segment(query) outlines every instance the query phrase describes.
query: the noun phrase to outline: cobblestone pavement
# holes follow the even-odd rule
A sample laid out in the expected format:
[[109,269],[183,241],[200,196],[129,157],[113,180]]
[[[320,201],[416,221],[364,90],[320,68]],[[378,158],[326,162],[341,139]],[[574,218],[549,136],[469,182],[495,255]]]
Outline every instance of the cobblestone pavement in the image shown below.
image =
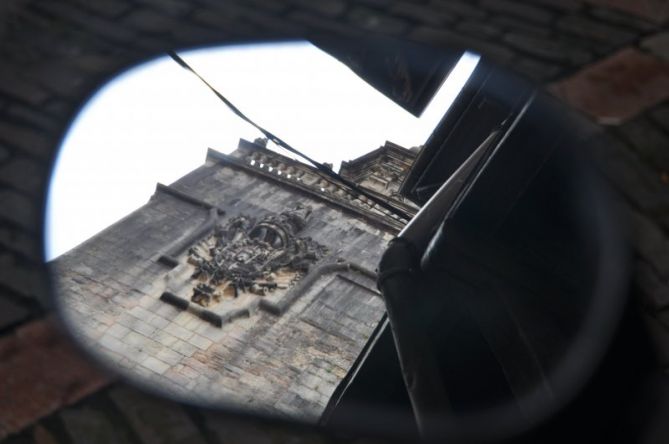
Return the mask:
[[170,49],[206,44],[292,37],[388,35],[443,47],[453,46],[470,48],[545,86],[569,106],[593,120],[612,138],[609,144],[592,146],[600,167],[617,192],[634,230],[635,265],[634,292],[653,338],[662,370],[669,368],[669,122],[669,3],[665,0],[361,0],[357,1],[335,0],[230,0],[223,2],[204,0],[4,0],[0,6],[0,185],[0,309],[0,437],[7,437],[7,442],[169,442],[231,442],[336,441],[340,438],[269,424],[254,424],[242,419],[216,418],[206,412],[153,399],[117,383],[100,390],[108,381],[71,348],[48,317],[47,280],[41,255],[43,202],[51,162],[69,122],[92,92],[121,69]]

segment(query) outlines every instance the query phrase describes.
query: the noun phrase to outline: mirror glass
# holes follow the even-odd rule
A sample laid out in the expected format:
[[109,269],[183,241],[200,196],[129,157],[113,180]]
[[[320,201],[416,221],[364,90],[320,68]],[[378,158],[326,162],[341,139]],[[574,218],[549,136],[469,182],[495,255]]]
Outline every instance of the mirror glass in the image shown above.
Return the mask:
[[[599,364],[612,338],[624,301],[625,276],[623,243],[605,190],[582,157],[597,141],[586,123],[566,115],[556,99],[475,54],[464,51],[440,51],[410,43],[371,39],[349,42],[329,40],[210,48],[167,55],[125,72],[97,92],[73,122],[55,165],[48,199],[47,248],[59,310],[69,330],[83,347],[108,367],[148,389],[181,401],[407,438],[483,438],[526,431],[575,399]],[[399,235],[407,249],[394,257],[385,249]]]
[[[321,416],[336,388],[349,372],[385,313],[375,282],[375,269],[383,249],[407,220],[350,191],[265,138],[262,133],[232,113],[201,81],[165,56],[125,72],[99,90],[83,108],[65,138],[53,174],[48,201],[47,248],[60,308],[68,327],[89,351],[116,371],[172,397],[315,421]],[[347,66],[306,41],[193,50],[179,55],[250,118],[307,154],[410,215],[418,208],[397,191],[419,150],[476,67],[479,57],[469,52],[456,57],[433,88],[435,93],[418,118],[366,83]]]

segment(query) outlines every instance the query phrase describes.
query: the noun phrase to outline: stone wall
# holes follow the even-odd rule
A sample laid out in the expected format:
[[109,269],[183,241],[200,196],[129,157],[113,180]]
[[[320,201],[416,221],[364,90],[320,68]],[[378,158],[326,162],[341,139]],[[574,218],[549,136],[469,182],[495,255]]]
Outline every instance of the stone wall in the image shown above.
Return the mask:
[[[98,376],[74,370],[87,365],[74,351],[70,360],[34,351],[43,347],[54,352],[64,340],[52,322],[43,319],[51,311],[46,295],[47,279],[42,262],[42,227],[43,203],[51,162],[69,122],[93,91],[124,68],[170,49],[194,45],[329,34],[352,36],[380,34],[443,46],[465,47],[477,51],[554,90],[568,105],[595,120],[612,141],[593,148],[601,167],[614,186],[635,227],[635,296],[656,342],[661,369],[669,367],[668,338],[669,288],[668,227],[669,201],[666,148],[669,144],[668,3],[663,0],[644,1],[632,0],[365,0],[353,1],[253,0],[217,2],[205,0],[60,0],[4,0],[0,6],[0,209],[0,351],[3,380],[0,414],[0,435],[13,442],[154,442],[154,436],[185,436],[204,442],[264,439],[281,442],[290,436],[282,426],[217,419],[190,409],[155,402],[120,386],[92,395],[100,386]],[[147,412],[170,412],[173,428],[163,426],[167,413],[143,414]],[[293,432],[305,439],[319,439],[304,430]],[[45,378],[51,381],[47,390],[37,382]],[[67,373],[71,378],[50,377]]]
[[[367,224],[364,215],[332,206],[319,192],[302,193],[299,188],[285,186],[276,175],[257,175],[251,165],[225,162],[231,157],[211,154],[206,164],[167,187],[159,187],[150,202],[51,263],[56,290],[66,322],[91,352],[126,376],[177,399],[223,404],[265,414],[286,416],[316,422],[339,382],[343,379],[383,315],[384,305],[376,288],[373,270],[392,233]],[[311,212],[305,226],[295,236],[316,241],[324,256],[312,263],[308,272],[291,272],[289,267],[280,268],[292,282],[277,280],[289,288],[272,290],[261,296],[246,289],[222,294],[220,302],[184,311],[160,298],[167,291],[189,305],[196,280],[191,277],[196,269],[188,263],[189,249],[214,236],[214,224],[205,225],[206,231],[198,228],[207,222],[212,207],[219,214],[217,224],[223,228],[240,215],[258,221],[294,209],[298,204]],[[221,325],[212,324],[211,319],[200,315],[203,310],[220,320]],[[175,245],[180,246],[168,261],[160,261]]]

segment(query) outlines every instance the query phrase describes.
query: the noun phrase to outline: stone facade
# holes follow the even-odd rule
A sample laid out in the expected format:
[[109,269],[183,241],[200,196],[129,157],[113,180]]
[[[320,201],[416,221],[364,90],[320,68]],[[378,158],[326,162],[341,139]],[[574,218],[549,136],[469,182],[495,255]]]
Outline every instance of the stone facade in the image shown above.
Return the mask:
[[[375,286],[375,266],[399,223],[343,189],[312,168],[270,151],[258,143],[241,141],[239,148],[229,156],[210,150],[205,164],[169,186],[160,186],[147,204],[53,262],[54,277],[65,318],[81,340],[102,359],[118,371],[176,397],[230,405],[267,413],[317,420],[340,380],[344,377],[384,313],[383,302]],[[393,176],[386,190],[376,189],[376,194],[390,196],[406,168],[399,170],[388,158],[387,149],[382,148],[367,155],[365,160],[379,177]],[[405,152],[404,160],[413,158],[413,152],[392,144],[394,154]]]

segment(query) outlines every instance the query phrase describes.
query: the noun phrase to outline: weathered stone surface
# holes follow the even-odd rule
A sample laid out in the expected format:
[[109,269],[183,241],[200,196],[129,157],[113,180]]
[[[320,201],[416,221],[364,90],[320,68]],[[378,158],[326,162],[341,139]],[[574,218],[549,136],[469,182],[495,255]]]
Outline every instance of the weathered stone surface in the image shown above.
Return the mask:
[[638,152],[641,158],[659,172],[669,174],[669,135],[660,127],[644,116],[640,116],[618,127],[618,131],[624,140]]
[[391,7],[390,12],[396,15],[417,21],[420,23],[425,23],[430,25],[437,26],[454,23],[455,18],[452,14],[448,14],[442,11],[424,8],[416,8],[414,3],[408,2],[397,2]]
[[635,49],[624,49],[602,61],[592,64],[569,78],[552,85],[551,89],[568,104],[594,118],[599,122],[605,124],[620,124],[649,108],[669,98],[669,63],[654,57],[646,55]]
[[198,444],[206,442],[193,422],[180,406],[148,396],[121,385],[110,390],[109,395],[121,412],[127,419],[135,433],[139,436],[143,444],[182,443],[189,443]]
[[505,36],[504,40],[513,47],[531,54],[545,60],[561,63],[566,63],[578,65],[586,63],[592,59],[591,54],[581,48],[568,46],[561,42],[551,38],[538,38],[522,34],[510,33]]
[[626,12],[632,15],[637,16],[652,22],[661,23],[665,22],[669,17],[669,3],[663,0],[646,0],[642,1],[636,0],[585,0],[586,2]]
[[599,166],[615,187],[620,192],[635,206],[648,213],[656,214],[669,208],[669,184],[663,182],[661,174],[653,171],[639,160],[632,150],[614,138],[602,137],[588,146],[590,146]]
[[7,122],[0,122],[0,139],[9,145],[22,149],[26,153],[42,160],[48,160],[52,146],[52,141],[45,134],[41,133],[30,127]]
[[[334,206],[338,198],[348,205],[346,197],[336,197],[326,180],[311,169],[245,141],[234,156],[217,155],[216,159],[173,184],[174,192],[157,193],[148,204],[56,261],[58,287],[71,327],[117,370],[137,377],[175,396],[240,403],[240,407],[316,420],[382,315],[383,304],[368,273],[355,270],[372,269],[391,234],[370,225],[370,218],[377,210]],[[180,248],[169,254],[178,257],[175,268],[141,265],[156,262],[156,251],[172,251],[175,244]],[[166,293],[185,300],[189,310],[179,311],[159,299]],[[217,214],[192,203],[203,201],[226,212],[219,224],[209,223]],[[201,316],[203,309],[224,319],[215,326]],[[212,235],[187,235],[205,223]],[[109,298],[112,281],[125,285]],[[282,280],[285,273],[299,273],[290,282]],[[274,291],[263,291],[262,285],[278,284]],[[350,171],[357,171],[355,161],[346,163]],[[391,173],[379,170],[375,173],[380,179]],[[358,265],[345,265],[347,258],[354,258]],[[341,243],[345,236],[352,242]],[[379,148],[378,157],[386,152]]]
[[130,437],[127,430],[123,427],[120,427],[107,412],[86,406],[81,407],[64,409],[59,415],[70,438],[74,444],[87,444],[91,443],[110,444],[115,444],[125,442],[130,442]]
[[13,333],[0,339],[0,378],[3,382],[0,386],[0,437],[18,431],[42,417],[62,407],[73,403],[107,384],[108,380],[73,348],[67,339],[63,337],[50,320],[38,320],[22,326]]
[[30,315],[30,311],[24,307],[6,298],[0,298],[0,331],[3,331],[25,320]]
[[511,60],[514,55],[514,53],[506,47],[493,43],[481,42],[458,33],[436,28],[428,27],[417,27],[408,35],[411,39],[437,46],[454,47],[454,48],[465,49],[480,53],[499,63],[503,64]]
[[654,267],[660,281],[666,281],[669,277],[669,239],[657,225],[651,220],[639,213],[631,212],[632,219],[633,237],[634,245],[639,255],[648,263]]
[[483,0],[481,3],[485,8],[497,13],[509,14],[530,21],[545,24],[551,21],[553,17],[553,15],[550,11],[517,1],[501,0]]
[[408,27],[407,23],[399,19],[380,14],[373,10],[361,7],[357,7],[348,12],[348,18],[353,24],[363,29],[390,35],[398,35],[403,33]]
[[28,230],[34,230],[38,224],[36,205],[34,201],[23,195],[15,191],[5,188],[0,191],[0,208],[3,208],[5,218],[11,222],[20,226]]
[[591,15],[595,18],[604,22],[623,27],[627,29],[642,31],[648,31],[658,28],[657,24],[642,18],[619,11],[611,9],[591,6],[589,9]]
[[342,14],[346,10],[347,6],[345,2],[341,0],[326,0],[315,2],[308,0],[290,0],[291,3],[322,15],[330,17],[336,17]]
[[635,265],[635,280],[643,291],[643,301],[653,313],[654,312],[669,308],[669,278],[659,276],[652,265],[644,261],[638,260]]
[[580,15],[569,15],[561,18],[557,20],[557,28],[568,33],[581,38],[590,39],[607,43],[611,45],[619,45],[630,41],[635,38],[636,33],[631,31],[604,24],[591,20]]
[[652,54],[665,60],[669,60],[669,30],[661,33],[655,34],[641,41],[640,46],[644,49],[648,51]]
[[48,168],[46,165],[37,163],[33,160],[26,157],[20,157],[16,156],[9,162],[0,166],[0,182],[10,186],[15,189],[25,192],[36,197],[40,195],[43,191],[44,183],[42,182]]

